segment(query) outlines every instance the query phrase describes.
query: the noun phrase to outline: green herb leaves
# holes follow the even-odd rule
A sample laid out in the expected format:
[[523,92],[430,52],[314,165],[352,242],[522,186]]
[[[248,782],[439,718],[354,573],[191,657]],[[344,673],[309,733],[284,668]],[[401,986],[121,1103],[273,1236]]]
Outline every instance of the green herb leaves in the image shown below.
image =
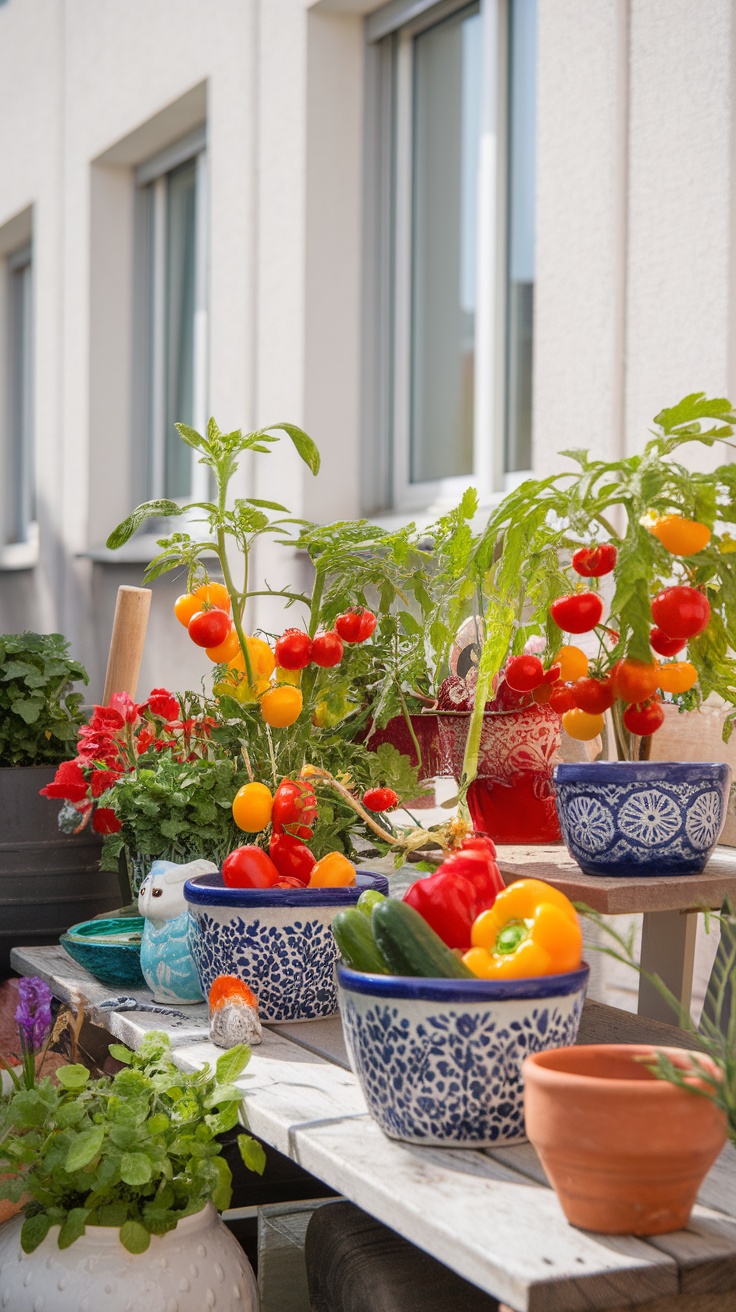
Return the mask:
[[83,720],[80,710],[82,695],[71,690],[74,682],[88,683],[88,675],[83,666],[69,656],[69,644],[61,634],[38,634],[27,632],[20,634],[7,634],[0,637],[0,767],[57,764],[73,751],[73,745]]
[[[131,1253],[145,1252],[152,1234],[163,1234],[211,1200],[220,1210],[228,1206],[232,1187],[231,1173],[215,1135],[236,1126],[242,1093],[233,1083],[247,1066],[251,1051],[242,1044],[222,1054],[213,1072],[208,1066],[194,1073],[181,1072],[172,1064],[168,1036],[151,1031],[136,1054],[116,1043],[110,1050],[126,1065],[116,1076],[92,1080],[84,1067],[72,1065],[59,1068],[57,1085],[43,1079],[34,1090],[21,1090],[0,1101],[0,1198],[31,1194],[21,1235],[22,1249],[30,1253],[44,1240],[51,1226],[59,1226],[59,1247],[69,1247],[89,1225],[113,1226],[120,1229],[120,1240]],[[260,1143],[243,1133],[237,1139],[247,1169],[262,1172],[266,1159]],[[17,1171],[19,1162],[25,1167],[22,1178],[2,1179],[2,1172]]]

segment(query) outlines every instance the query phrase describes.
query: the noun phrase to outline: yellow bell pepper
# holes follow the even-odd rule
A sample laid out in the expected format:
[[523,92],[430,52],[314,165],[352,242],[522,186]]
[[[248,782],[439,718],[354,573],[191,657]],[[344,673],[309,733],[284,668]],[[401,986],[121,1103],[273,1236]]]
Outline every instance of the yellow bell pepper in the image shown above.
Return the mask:
[[471,947],[463,956],[464,963],[477,977],[490,979],[512,979],[554,974],[575,970],[580,966],[582,951],[582,932],[576,911],[568,898],[556,889],[540,880],[522,879],[512,884],[498,895],[492,907],[477,917],[471,931]]

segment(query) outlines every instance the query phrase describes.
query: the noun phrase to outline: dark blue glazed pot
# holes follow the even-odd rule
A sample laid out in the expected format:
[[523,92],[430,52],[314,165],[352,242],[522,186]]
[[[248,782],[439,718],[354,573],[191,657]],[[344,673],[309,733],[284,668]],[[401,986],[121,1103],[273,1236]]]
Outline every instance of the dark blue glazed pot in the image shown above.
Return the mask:
[[241,978],[257,996],[261,1021],[271,1023],[318,1019],[337,1013],[335,966],[339,954],[330,924],[339,910],[355,904],[363,889],[373,888],[387,895],[389,882],[384,875],[358,872],[354,886],[310,889],[259,889],[225,887],[220,873],[199,876],[184,883],[184,896],[189,908],[189,944],[205,998],[215,978],[223,973]]
[[508,980],[410,978],[366,974],[338,965],[340,1009],[348,1055],[373,1117],[389,1137],[424,1145],[477,1147],[524,1141],[522,1062],[529,1054],[575,1043],[589,971],[584,963],[577,971],[553,976]]
[[718,762],[642,762],[564,763],[555,768],[555,794],[562,836],[569,852],[585,873],[592,875],[622,877],[699,874],[715,848],[725,821],[731,777],[730,765]]

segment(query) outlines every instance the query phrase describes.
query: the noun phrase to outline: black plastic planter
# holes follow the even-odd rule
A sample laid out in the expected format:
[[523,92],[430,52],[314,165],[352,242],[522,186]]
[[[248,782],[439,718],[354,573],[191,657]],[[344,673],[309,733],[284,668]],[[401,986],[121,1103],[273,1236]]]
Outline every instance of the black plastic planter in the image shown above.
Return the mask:
[[53,778],[56,770],[45,767],[0,768],[0,972],[8,972],[10,950],[14,947],[57,943],[60,935],[72,925],[121,906],[117,874],[99,871],[101,839],[88,828],[76,835],[66,835],[59,830],[57,821],[60,804],[39,795],[39,790]]

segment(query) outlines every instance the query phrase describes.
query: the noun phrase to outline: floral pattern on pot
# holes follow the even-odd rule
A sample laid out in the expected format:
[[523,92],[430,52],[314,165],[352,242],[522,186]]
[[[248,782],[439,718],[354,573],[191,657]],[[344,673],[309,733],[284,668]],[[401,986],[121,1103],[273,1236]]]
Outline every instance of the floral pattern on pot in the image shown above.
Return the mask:
[[389,890],[385,877],[359,873],[355,887],[267,891],[224,888],[220,875],[191,881],[184,888],[190,911],[189,943],[204,996],[218,974],[231,974],[243,980],[257,996],[260,1020],[268,1023],[320,1019],[337,1013],[337,991],[334,972],[339,953],[330,926],[339,909],[354,903],[365,888],[374,887],[385,893]]
[[613,876],[683,875],[700,873],[716,845],[725,820],[731,772],[725,763],[647,762],[603,762],[559,765],[555,771],[556,802],[563,839],[571,855],[587,874]]
[[[544,980],[552,996],[532,998],[514,997],[492,999],[493,984],[484,980],[489,995],[485,1000],[445,999],[374,995],[349,986],[356,973],[340,968],[340,1006],[346,1043],[352,1067],[360,1083],[372,1116],[389,1137],[423,1145],[477,1146],[524,1141],[522,1062],[530,1053],[573,1044],[578,1030],[588,972],[587,967],[563,978],[571,990],[554,996],[553,976]],[[429,981],[402,980],[388,982],[407,987]]]

